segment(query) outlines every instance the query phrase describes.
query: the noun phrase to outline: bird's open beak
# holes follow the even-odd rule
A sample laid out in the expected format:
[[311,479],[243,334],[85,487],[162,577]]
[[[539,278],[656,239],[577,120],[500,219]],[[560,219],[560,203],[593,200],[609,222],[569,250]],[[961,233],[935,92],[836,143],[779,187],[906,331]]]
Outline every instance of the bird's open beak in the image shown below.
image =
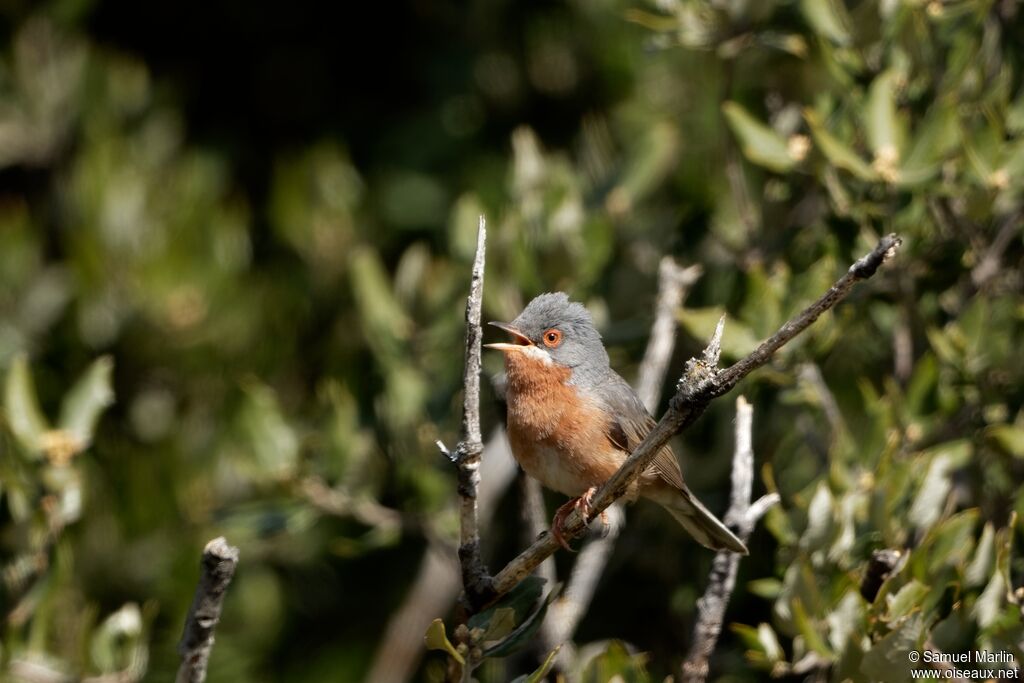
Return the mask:
[[495,322],[489,322],[488,324],[498,328],[510,334],[513,338],[512,343],[495,343],[482,345],[486,348],[498,350],[504,352],[522,350],[523,347],[533,346],[533,343],[524,335],[507,323]]

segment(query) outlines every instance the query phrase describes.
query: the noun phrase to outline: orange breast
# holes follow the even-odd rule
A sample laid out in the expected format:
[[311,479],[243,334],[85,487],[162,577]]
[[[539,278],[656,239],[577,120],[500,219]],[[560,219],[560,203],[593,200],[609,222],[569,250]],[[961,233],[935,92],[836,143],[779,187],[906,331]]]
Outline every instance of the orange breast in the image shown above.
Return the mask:
[[525,472],[547,487],[570,496],[579,496],[589,488],[603,483],[614,473],[625,457],[622,452],[614,448],[607,438],[609,418],[597,404],[583,396],[570,384],[571,370],[545,361],[530,352],[510,352],[506,354],[508,418],[508,435],[513,454]]

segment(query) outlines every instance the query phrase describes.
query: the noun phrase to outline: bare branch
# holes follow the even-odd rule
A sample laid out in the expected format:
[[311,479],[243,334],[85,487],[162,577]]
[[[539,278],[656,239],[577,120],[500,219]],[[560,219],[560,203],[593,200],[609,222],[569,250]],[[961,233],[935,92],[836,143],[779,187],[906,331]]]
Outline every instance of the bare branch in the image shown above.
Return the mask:
[[747,511],[746,522],[752,529],[756,524],[758,520],[766,514],[771,507],[777,504],[781,501],[779,494],[773,492],[765,495],[752,503]]
[[[700,359],[690,359],[668,411],[621,467],[598,491],[592,499],[591,507],[595,516],[624,495],[671,437],[694,422],[705,410],[710,401],[726,393],[750,372],[767,363],[776,351],[808,327],[822,314],[844,299],[857,282],[871,277],[884,262],[894,254],[901,241],[895,234],[881,239],[871,252],[857,261],[824,295],[787,323],[748,356],[722,371],[707,361],[718,357],[714,338]],[[510,562],[494,577],[492,587],[495,594],[504,594],[530,574],[537,565],[557,550],[560,544],[548,532]],[[567,518],[562,532],[567,539],[580,535],[588,523],[574,510]],[[720,332],[715,336],[720,341]]]
[[1021,218],[1021,214],[1016,212],[1007,216],[1003,219],[996,235],[982,257],[971,271],[971,281],[975,289],[980,290],[1000,271],[1001,267],[1002,256],[1014,238],[1019,235]]
[[182,661],[177,674],[176,683],[203,683],[206,676],[208,661],[214,642],[214,632],[220,618],[224,598],[240,558],[238,549],[229,545],[224,537],[216,537],[205,546],[201,563],[201,574],[193,601],[186,620],[182,637],[178,649]]
[[458,491],[460,499],[460,543],[458,552],[461,566],[463,586],[470,604],[480,606],[491,597],[489,576],[481,558],[478,519],[477,497],[480,480],[479,471],[483,449],[479,413],[482,333],[481,322],[486,246],[486,218],[480,216],[476,251],[472,272],[471,285],[466,307],[466,325],[463,414],[460,441],[454,454],[458,475]]
[[[682,682],[687,683],[702,683],[706,680],[709,669],[708,661],[715,648],[724,620],[725,611],[736,581],[740,555],[723,549],[717,552],[712,565],[708,587],[697,603],[698,620],[695,626],[693,643],[682,668]],[[739,538],[746,544],[757,520],[779,499],[777,494],[770,494],[759,499],[756,511],[750,503],[753,484],[754,461],[752,446],[752,426],[753,408],[741,395],[736,401],[735,448],[733,460],[731,502],[724,521],[737,529]]]
[[[518,476],[522,501],[521,513],[523,518],[524,539],[526,546],[547,530],[550,521],[544,502],[542,489],[540,483],[520,470]],[[553,556],[549,557],[540,566],[537,572],[539,576],[547,581],[549,586],[553,586],[556,580],[556,570]],[[554,643],[547,651],[551,650],[558,643]]]
[[298,483],[298,492],[314,507],[321,512],[329,515],[341,517],[351,517],[368,526],[390,529],[398,529],[402,523],[401,512],[387,507],[368,497],[354,497],[346,490],[329,486],[323,479],[317,476],[307,476]]
[[702,273],[701,265],[694,265],[684,268],[680,266],[671,257],[667,256],[661,260],[659,267],[659,284],[655,312],[655,318],[643,359],[640,365],[636,387],[638,395],[643,403],[652,414],[656,410],[668,365],[675,345],[676,313],[684,300],[688,289],[698,280]]
[[845,423],[835,398],[831,391],[826,384],[818,365],[812,362],[807,362],[800,367],[798,373],[798,379],[807,383],[816,395],[831,429],[834,438],[846,431]]
[[[364,679],[368,683],[387,683],[410,680],[418,663],[425,651],[422,645],[422,636],[432,619],[449,611],[460,591],[460,568],[447,546],[432,543],[425,552],[408,593],[389,619],[388,624],[375,652],[372,664]],[[503,433],[496,431],[488,440],[481,458],[478,522],[483,530],[489,526],[500,499],[515,477],[516,466]]]

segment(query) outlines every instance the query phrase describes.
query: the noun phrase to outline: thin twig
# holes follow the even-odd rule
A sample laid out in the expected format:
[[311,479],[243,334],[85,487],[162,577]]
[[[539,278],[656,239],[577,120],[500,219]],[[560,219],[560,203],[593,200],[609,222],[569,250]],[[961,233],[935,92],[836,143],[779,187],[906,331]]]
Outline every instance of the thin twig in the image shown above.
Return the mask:
[[176,683],[203,683],[206,676],[208,661],[214,642],[214,632],[220,618],[224,598],[240,558],[238,549],[229,545],[224,537],[216,537],[205,546],[201,563],[201,574],[193,601],[186,620],[182,637],[178,649],[182,661],[177,674]]
[[[595,516],[624,495],[671,437],[694,422],[705,410],[710,401],[726,393],[750,372],[767,363],[777,350],[808,327],[824,313],[845,298],[856,283],[871,277],[884,262],[894,254],[901,241],[896,235],[890,235],[882,238],[871,252],[857,261],[824,295],[787,323],[749,355],[728,368],[720,371],[717,367],[719,341],[713,340],[701,358],[689,361],[667,412],[622,466],[596,493],[590,505]],[[493,579],[491,587],[495,595],[504,594],[530,574],[536,566],[560,547],[549,532],[507,564]],[[563,534],[567,540],[582,533],[588,523],[574,509],[566,518]]]
[[656,411],[667,369],[675,346],[676,314],[684,299],[689,288],[698,280],[702,273],[702,266],[694,265],[684,268],[680,266],[671,257],[665,256],[659,264],[659,286],[655,311],[655,318],[645,352],[639,368],[636,386],[638,396],[651,413]]
[[[702,683],[706,680],[709,669],[708,661],[716,646],[724,621],[725,610],[735,585],[740,558],[739,554],[726,550],[717,551],[712,566],[708,587],[697,603],[698,620],[695,626],[693,643],[682,668],[682,682],[687,683]],[[741,395],[736,401],[735,446],[732,468],[732,489],[730,506],[724,519],[727,524],[737,529],[740,540],[746,543],[757,520],[779,501],[778,495],[773,493],[760,498],[756,507],[750,504],[753,481],[754,463],[752,445],[752,407]]]
[[[369,671],[363,679],[367,683],[391,683],[411,680],[417,665],[425,651],[422,645],[422,636],[433,618],[448,612],[458,596],[460,588],[460,568],[449,548],[436,543],[428,546],[406,596],[399,607],[392,613],[375,653]],[[487,530],[502,496],[515,478],[516,466],[503,433],[499,429],[488,439],[481,459],[478,520],[481,529]]]
[[831,429],[834,438],[846,431],[846,426],[837,402],[833,394],[825,382],[820,369],[816,363],[808,362],[802,365],[798,372],[798,379],[807,383],[815,393]]
[[298,491],[311,505],[324,514],[341,517],[351,517],[368,526],[397,530],[402,524],[402,517],[400,512],[382,505],[371,498],[354,497],[347,491],[341,488],[333,488],[318,476],[311,475],[304,478],[298,483]]
[[[525,531],[525,544],[531,543],[547,529],[550,522],[544,502],[542,489],[540,483],[520,470],[518,478],[521,486],[523,527]],[[550,557],[539,566],[537,574],[548,582],[547,586],[553,586],[556,580],[556,572],[554,558]],[[558,643],[554,643],[544,651],[550,651]]]
[[449,453],[439,441],[440,448],[457,464],[458,490],[460,501],[460,543],[458,552],[466,597],[472,606],[481,606],[490,598],[490,579],[481,557],[478,521],[478,490],[480,482],[479,470],[483,449],[479,414],[482,334],[481,319],[485,265],[486,237],[486,219],[481,215],[479,222],[476,252],[472,270],[470,291],[466,306],[466,321],[463,412],[460,441],[454,453]]
[[972,284],[976,290],[980,290],[995,276],[999,273],[1002,267],[1002,256],[1014,238],[1020,234],[1021,213],[1014,212],[1003,219],[997,233],[982,257],[972,269],[970,274]]

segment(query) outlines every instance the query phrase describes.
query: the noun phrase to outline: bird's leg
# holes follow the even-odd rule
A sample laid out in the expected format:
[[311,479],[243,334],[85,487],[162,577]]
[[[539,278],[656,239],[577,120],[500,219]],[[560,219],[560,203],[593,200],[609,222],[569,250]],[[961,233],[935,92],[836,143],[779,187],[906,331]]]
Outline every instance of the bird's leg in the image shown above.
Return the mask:
[[[598,487],[591,487],[579,497],[570,500],[559,508],[556,512],[552,522],[552,535],[559,544],[567,550],[572,551],[572,549],[562,533],[565,520],[573,510],[578,510],[585,523],[590,521],[590,502]],[[607,525],[607,519],[604,512],[601,512],[602,521]]]

